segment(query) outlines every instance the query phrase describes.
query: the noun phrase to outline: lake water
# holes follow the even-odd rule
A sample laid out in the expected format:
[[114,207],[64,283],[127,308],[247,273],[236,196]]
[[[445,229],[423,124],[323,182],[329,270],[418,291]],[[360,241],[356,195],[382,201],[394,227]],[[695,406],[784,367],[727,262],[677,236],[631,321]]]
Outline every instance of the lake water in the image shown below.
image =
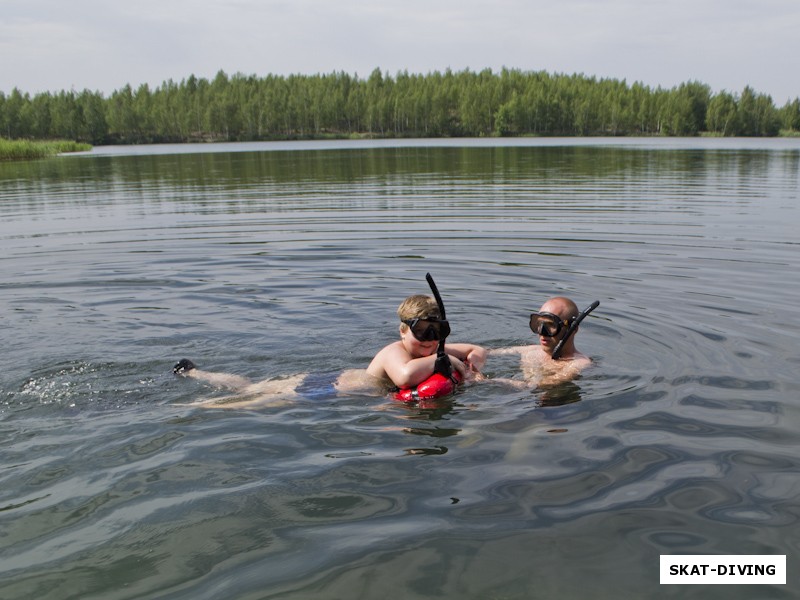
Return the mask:
[[[661,139],[526,139],[242,144],[108,148],[41,161],[0,164],[0,298],[4,365],[0,373],[0,598],[13,599],[237,598],[345,599],[710,598],[797,598],[800,593],[800,436],[798,227],[800,223],[800,140]],[[492,382],[467,387],[437,410],[419,410],[383,398],[356,396],[245,410],[207,410],[184,404],[226,393],[171,374],[171,365],[186,356],[203,368],[259,379],[366,366],[374,352],[397,337],[396,305],[409,293],[427,293],[426,272],[432,273],[444,297],[455,340],[497,347],[533,342],[527,318],[549,295],[569,295],[581,308],[600,301],[577,335],[577,346],[596,363],[576,381],[554,389],[522,392]],[[786,586],[660,586],[660,554],[787,555]],[[498,356],[485,367],[490,377],[519,377],[518,363]]]

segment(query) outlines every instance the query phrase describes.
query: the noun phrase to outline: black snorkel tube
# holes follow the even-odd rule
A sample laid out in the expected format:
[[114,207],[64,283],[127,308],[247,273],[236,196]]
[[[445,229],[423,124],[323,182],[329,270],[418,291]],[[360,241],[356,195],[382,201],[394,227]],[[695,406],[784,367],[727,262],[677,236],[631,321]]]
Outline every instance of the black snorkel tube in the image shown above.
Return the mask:
[[[438,373],[454,381],[451,362],[445,351],[445,335],[439,341],[437,352],[437,356],[434,367],[434,373]],[[437,287],[430,273],[426,273],[426,279],[430,287],[438,306],[441,320],[446,322],[446,314],[443,302]]]
[[587,308],[571,321],[567,330],[563,338],[558,343],[552,353],[552,359],[557,360],[560,356],[564,345],[577,329],[581,321],[601,303],[599,301],[595,301]]

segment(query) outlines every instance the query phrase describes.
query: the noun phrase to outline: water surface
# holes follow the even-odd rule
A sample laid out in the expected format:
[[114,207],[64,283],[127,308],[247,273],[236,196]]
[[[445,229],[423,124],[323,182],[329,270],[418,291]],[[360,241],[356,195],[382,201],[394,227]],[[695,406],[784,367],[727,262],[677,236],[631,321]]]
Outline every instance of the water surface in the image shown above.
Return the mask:
[[[675,597],[792,598],[798,593],[798,412],[797,279],[800,142],[792,140],[554,140],[345,142],[96,148],[91,154],[0,165],[0,289],[5,367],[0,373],[0,596],[4,598],[429,598]],[[437,411],[409,408],[382,398],[356,396],[249,410],[209,411],[183,405],[225,392],[172,376],[170,366],[185,355],[203,367],[258,378],[361,367],[397,335],[396,306],[409,293],[426,293],[425,272],[432,273],[443,294],[456,339],[496,347],[532,342],[527,316],[552,294],[570,295],[581,307],[601,301],[578,334],[578,346],[596,362],[580,379],[555,389],[520,392],[495,384],[468,387]],[[787,554],[787,586],[658,586],[659,554]],[[516,361],[502,357],[486,365],[491,377],[519,377]]]

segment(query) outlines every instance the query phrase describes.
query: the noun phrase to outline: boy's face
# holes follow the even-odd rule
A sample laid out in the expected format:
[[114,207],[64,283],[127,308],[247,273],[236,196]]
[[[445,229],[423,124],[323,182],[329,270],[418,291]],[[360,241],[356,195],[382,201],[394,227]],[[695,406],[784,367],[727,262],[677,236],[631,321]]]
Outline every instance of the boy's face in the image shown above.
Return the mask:
[[400,327],[401,342],[408,353],[414,358],[419,358],[429,356],[436,353],[438,346],[438,340],[423,341],[419,341],[413,334],[410,328],[403,323]]

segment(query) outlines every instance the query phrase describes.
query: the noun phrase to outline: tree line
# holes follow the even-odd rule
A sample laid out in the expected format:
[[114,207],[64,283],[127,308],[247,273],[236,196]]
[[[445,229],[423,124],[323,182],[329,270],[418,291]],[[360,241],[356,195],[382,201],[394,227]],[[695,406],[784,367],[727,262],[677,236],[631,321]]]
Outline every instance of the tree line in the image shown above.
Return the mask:
[[668,89],[612,79],[507,69],[416,74],[401,71],[393,77],[376,68],[366,79],[340,72],[313,75],[263,76],[219,73],[211,80],[190,76],[179,83],[169,80],[154,89],[144,83],[134,90],[129,84],[107,96],[90,90],[29,94],[14,88],[9,95],[0,91],[0,135],[12,139],[67,139],[97,144],[267,140],[362,136],[387,137],[571,136],[698,135],[769,136],[800,131],[800,100],[796,98],[777,108],[770,97],[747,87],[740,93],[724,91],[713,93],[708,85],[693,80]]

